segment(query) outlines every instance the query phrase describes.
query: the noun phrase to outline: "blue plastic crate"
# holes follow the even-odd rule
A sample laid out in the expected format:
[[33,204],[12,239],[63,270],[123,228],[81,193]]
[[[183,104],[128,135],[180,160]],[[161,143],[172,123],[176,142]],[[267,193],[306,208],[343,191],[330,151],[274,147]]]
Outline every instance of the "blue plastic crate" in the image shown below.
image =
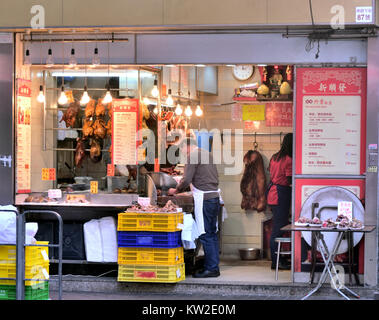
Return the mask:
[[118,247],[136,247],[159,248],[176,248],[182,246],[181,237],[181,231],[173,232],[153,232],[131,231],[118,231]]

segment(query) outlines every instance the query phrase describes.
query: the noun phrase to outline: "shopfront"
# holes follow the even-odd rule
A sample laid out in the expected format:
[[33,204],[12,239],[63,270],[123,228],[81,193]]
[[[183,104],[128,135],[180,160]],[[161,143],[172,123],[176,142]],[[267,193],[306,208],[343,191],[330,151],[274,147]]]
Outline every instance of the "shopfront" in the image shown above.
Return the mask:
[[[4,198],[3,204],[13,203],[21,210],[53,210],[59,213],[65,222],[67,241],[72,241],[63,258],[64,268],[74,274],[83,266],[96,264],[86,257],[83,225],[91,220],[111,216],[115,217],[140,198],[152,197],[145,172],[164,172],[176,179],[182,174],[183,165],[173,166],[167,160],[167,148],[171,146],[170,131],[174,129],[185,135],[212,137],[210,150],[221,157],[218,166],[220,186],[227,215],[221,226],[221,258],[240,266],[239,248],[260,248],[260,261],[270,261],[268,243],[272,213],[268,206],[262,211],[241,209],[242,194],[240,190],[244,167],[242,158],[250,150],[256,150],[262,155],[267,183],[270,179],[267,169],[271,156],[280,149],[283,136],[291,131],[294,135],[291,223],[297,221],[305,199],[322,186],[341,186],[353,192],[365,207],[364,224],[377,225],[377,112],[375,51],[377,38],[361,32],[360,28],[352,28],[343,36],[332,36],[326,41],[307,38],[312,29],[274,30],[195,32],[112,32],[99,28],[95,30],[54,30],[50,33],[38,30],[4,35],[1,46],[7,53],[2,56],[5,66],[14,62],[15,77],[7,76],[8,83],[13,82],[13,104],[8,111],[13,117],[14,136],[3,156],[13,154],[13,168],[6,168],[8,176],[2,179],[14,187],[14,193]],[[377,286],[377,238],[376,231],[361,238],[355,245],[355,269],[361,283],[367,286]],[[292,237],[292,268],[287,274],[289,282],[309,282],[309,243],[296,233]],[[35,218],[49,241],[54,239],[53,223],[42,215]],[[148,140],[147,129],[155,136],[153,156],[144,149]],[[105,271],[114,268],[116,262],[97,261]],[[329,103],[323,111],[324,115],[314,116],[321,104],[321,99]],[[324,118],[327,123],[315,131],[311,124]],[[287,82],[290,90],[279,90],[282,82]],[[268,85],[268,91],[256,91],[264,83]],[[335,113],[332,109],[348,107],[345,112]],[[86,90],[91,101],[81,100]],[[274,274],[267,263],[267,269],[274,283]],[[51,263],[57,265],[57,256],[51,255]],[[340,262],[346,262],[346,254],[342,251]],[[170,92],[174,102],[167,101]],[[335,138],[335,144],[324,143]],[[102,103],[111,95],[111,102]],[[306,105],[311,96],[313,105]],[[320,145],[315,147],[316,136]],[[10,122],[2,118],[4,125]]]

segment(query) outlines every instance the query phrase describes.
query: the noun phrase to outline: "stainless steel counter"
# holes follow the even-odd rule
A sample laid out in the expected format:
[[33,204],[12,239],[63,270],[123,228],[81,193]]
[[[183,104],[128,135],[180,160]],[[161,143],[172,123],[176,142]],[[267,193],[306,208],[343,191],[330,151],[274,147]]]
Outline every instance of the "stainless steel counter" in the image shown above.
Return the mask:
[[60,206],[69,207],[121,207],[130,206],[133,201],[138,201],[138,194],[110,194],[106,193],[92,194],[83,192],[86,196],[87,203],[78,203],[66,202],[66,198],[67,194],[63,194],[63,198],[56,202],[41,203],[33,202],[23,202],[28,196],[27,194],[23,195],[16,195],[16,206],[36,206],[41,207],[39,206],[55,207],[53,206],[62,207]]

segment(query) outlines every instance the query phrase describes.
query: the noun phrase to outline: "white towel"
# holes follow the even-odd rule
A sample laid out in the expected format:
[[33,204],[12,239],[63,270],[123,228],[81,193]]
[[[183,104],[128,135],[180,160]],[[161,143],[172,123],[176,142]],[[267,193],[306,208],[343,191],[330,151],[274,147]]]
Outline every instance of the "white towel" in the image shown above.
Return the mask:
[[183,247],[186,249],[195,249],[196,247],[195,241],[200,235],[196,222],[193,218],[191,214],[184,214],[183,219],[183,223],[181,236]]
[[117,231],[116,222],[114,217],[108,216],[110,217],[104,217],[99,220],[100,231],[102,240],[103,260],[105,262],[117,262],[118,254]]
[[1,212],[1,210],[17,210],[15,207],[11,206],[1,206],[0,209],[0,243],[3,244],[16,244],[16,214],[12,212]]
[[99,220],[93,219],[83,224],[83,226],[86,257],[87,261],[98,262],[103,262],[103,249],[100,229]]

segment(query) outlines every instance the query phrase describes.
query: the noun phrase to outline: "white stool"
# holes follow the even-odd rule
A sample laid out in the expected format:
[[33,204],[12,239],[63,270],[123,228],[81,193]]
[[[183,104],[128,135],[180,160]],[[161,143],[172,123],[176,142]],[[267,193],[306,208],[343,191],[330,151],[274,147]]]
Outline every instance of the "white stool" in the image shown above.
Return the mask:
[[278,244],[278,248],[276,252],[277,256],[275,276],[275,280],[278,280],[278,271],[279,259],[280,255],[291,255],[291,251],[282,251],[281,253],[281,243],[291,243],[291,238],[287,238],[277,237],[279,238],[275,238],[275,242],[279,243]]

